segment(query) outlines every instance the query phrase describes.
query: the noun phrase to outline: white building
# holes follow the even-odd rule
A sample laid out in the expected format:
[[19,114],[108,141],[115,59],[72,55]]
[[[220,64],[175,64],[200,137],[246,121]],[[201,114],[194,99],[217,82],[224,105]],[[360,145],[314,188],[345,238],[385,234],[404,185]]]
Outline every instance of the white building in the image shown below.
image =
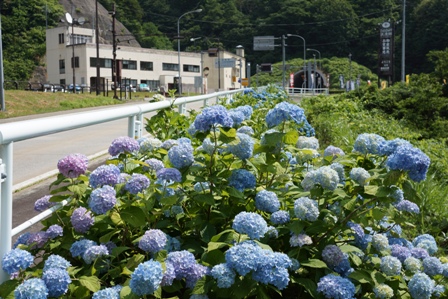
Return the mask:
[[[95,30],[91,29],[72,26],[62,26],[46,30],[46,47],[48,83],[68,85],[74,83],[80,85],[95,86],[97,75],[97,47],[95,41]],[[182,93],[205,93],[242,87],[241,80],[246,72],[246,62],[244,56],[244,49],[238,45],[235,53],[214,49],[205,50],[201,53],[187,52],[180,52]],[[159,88],[164,90],[175,89],[179,74],[178,51],[173,51],[141,48],[125,46],[118,44],[116,54],[118,76],[116,81],[120,84],[120,79],[135,86],[140,83],[145,83],[154,89]],[[106,86],[110,90],[114,81],[112,72],[113,58],[113,45],[99,44],[100,75],[101,85]],[[201,80],[204,84],[201,90]],[[74,60],[74,68],[71,61]]]

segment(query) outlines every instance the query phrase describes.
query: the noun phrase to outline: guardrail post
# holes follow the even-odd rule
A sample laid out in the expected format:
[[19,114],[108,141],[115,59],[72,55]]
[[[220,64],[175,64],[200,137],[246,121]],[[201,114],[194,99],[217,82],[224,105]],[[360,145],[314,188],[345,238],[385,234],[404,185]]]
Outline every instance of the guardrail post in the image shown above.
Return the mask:
[[135,130],[136,116],[134,115],[128,117],[128,136],[132,138],[135,138]]
[[209,99],[204,99],[204,105],[203,103],[204,107],[210,106],[209,105]]
[[[0,160],[0,198],[0,258],[3,258],[4,255],[11,250],[12,214],[13,214],[12,195],[12,173],[13,165],[12,167],[13,155],[13,142],[0,146],[0,151],[1,157],[7,162],[3,165],[3,160]],[[0,268],[0,283],[1,283],[9,279],[9,275]]]
[[141,113],[139,114],[138,115],[138,119],[136,121],[136,130],[135,135],[137,138],[141,138],[142,137],[143,129],[143,114]]

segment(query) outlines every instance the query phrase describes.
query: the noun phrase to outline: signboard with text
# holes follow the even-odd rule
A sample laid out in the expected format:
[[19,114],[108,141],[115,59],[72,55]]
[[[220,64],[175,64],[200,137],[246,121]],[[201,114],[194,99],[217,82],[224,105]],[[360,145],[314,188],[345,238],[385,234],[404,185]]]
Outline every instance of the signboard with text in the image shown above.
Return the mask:
[[274,42],[275,40],[274,36],[255,36],[254,39],[253,43],[254,47],[254,51],[269,51],[274,50],[275,46]]
[[380,39],[379,60],[378,73],[381,75],[389,76],[393,75],[393,65],[394,43],[394,33],[393,24],[388,21],[384,21],[380,26]]
[[222,58],[220,59],[216,58],[215,61],[215,68],[230,68],[235,67],[236,60],[233,58]]

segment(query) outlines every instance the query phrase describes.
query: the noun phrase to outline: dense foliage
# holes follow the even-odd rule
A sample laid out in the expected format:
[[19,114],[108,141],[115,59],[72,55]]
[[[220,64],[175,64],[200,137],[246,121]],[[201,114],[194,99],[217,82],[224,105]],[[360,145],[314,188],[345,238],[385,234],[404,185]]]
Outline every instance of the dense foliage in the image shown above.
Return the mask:
[[331,145],[321,147],[304,109],[289,101],[285,93],[271,87],[261,94],[250,90],[231,101],[221,100],[221,104],[208,107],[188,118],[171,111],[162,112],[148,121],[147,129],[154,135],[137,140],[129,137],[117,137],[109,147],[110,160],[91,172],[87,171],[87,158],[81,154],[71,154],[58,161],[59,174],[51,194],[36,201],[35,209],[42,211],[64,200],[68,203],[45,221],[43,231],[21,235],[12,249],[2,260],[2,267],[12,278],[0,286],[0,296],[22,298],[231,298],[321,298],[338,299],[361,298],[427,298],[444,296],[448,264],[434,237],[426,233],[412,235],[410,216],[420,214],[416,187],[425,181],[430,163],[429,157],[408,141],[364,132],[344,148]]

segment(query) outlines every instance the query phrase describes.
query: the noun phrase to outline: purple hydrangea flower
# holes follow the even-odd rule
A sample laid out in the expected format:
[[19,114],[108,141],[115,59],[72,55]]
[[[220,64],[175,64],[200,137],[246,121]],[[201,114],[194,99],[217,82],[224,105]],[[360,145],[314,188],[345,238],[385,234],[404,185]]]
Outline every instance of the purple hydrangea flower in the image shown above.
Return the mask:
[[169,160],[174,167],[178,169],[181,169],[189,166],[194,163],[193,147],[189,144],[184,143],[176,146],[171,147],[168,151],[168,156]]
[[354,151],[358,152],[365,155],[368,154],[379,154],[381,151],[381,146],[385,140],[383,137],[376,134],[372,134],[365,133],[358,135],[358,136],[355,141],[354,146]]
[[411,252],[412,256],[421,260],[425,259],[425,258],[430,256],[427,250],[423,248],[417,247],[409,249],[411,250]]
[[244,169],[235,169],[237,170],[233,170],[229,178],[229,186],[233,187],[239,191],[242,192],[246,189],[251,189],[255,187],[256,185],[256,179],[254,175],[250,172]]
[[333,299],[354,299],[355,291],[355,287],[353,283],[349,279],[339,276],[332,274],[328,274],[320,279],[317,285],[317,292],[322,293],[326,298]]
[[27,299],[31,298],[36,299],[47,299],[49,294],[48,289],[45,283],[42,279],[38,278],[32,278],[26,280],[18,286],[17,287],[14,291],[14,298],[17,299]]
[[159,250],[163,250],[167,243],[167,239],[166,234],[162,231],[158,229],[151,229],[146,231],[144,235],[141,238],[138,244],[138,247],[146,252],[155,253],[161,251]]
[[93,190],[88,201],[89,206],[91,210],[95,213],[100,215],[104,214],[115,206],[116,202],[116,192],[114,188],[105,184],[103,187]]
[[193,289],[195,286],[198,280],[208,274],[209,274],[209,269],[205,266],[195,263],[190,270],[190,274],[186,279],[186,287]]
[[161,286],[168,286],[172,285],[173,282],[176,277],[174,267],[171,263],[167,262],[165,262],[165,268],[166,268],[162,279]]
[[150,180],[146,176],[142,174],[134,173],[126,182],[124,189],[128,191],[129,193],[133,194],[137,194],[144,191],[144,190],[148,188],[150,184]]
[[275,106],[275,107],[268,111],[266,115],[266,123],[269,129],[276,126],[285,121],[291,120],[299,124],[306,122],[306,118],[303,109],[298,106],[294,104],[291,104],[287,102],[281,102]]
[[197,115],[194,121],[194,126],[198,131],[203,132],[207,132],[211,130],[211,128],[217,125],[220,125],[224,127],[233,127],[233,121],[228,111],[224,106],[220,105],[215,105],[213,106],[207,107],[202,110],[200,114]]
[[141,296],[153,294],[159,287],[162,281],[163,275],[163,271],[162,267],[160,263],[151,259],[150,260],[138,265],[138,266],[132,274],[129,286],[134,294]]
[[219,264],[213,267],[211,271],[211,276],[217,280],[217,286],[220,288],[230,288],[235,282],[236,273],[226,264],[224,262],[223,264]]
[[196,282],[199,278],[204,276],[207,272],[207,268],[197,263],[193,254],[185,250],[180,251],[173,251],[168,254],[166,259],[166,263],[171,263],[174,269],[176,279],[186,279],[186,283],[187,287],[193,287]]
[[68,287],[71,282],[71,280],[67,270],[58,268],[50,268],[43,272],[42,278],[46,285],[48,289],[48,295],[51,297],[59,297],[66,293],[68,289]]
[[104,256],[109,255],[109,252],[106,246],[104,245],[96,245],[88,248],[87,248],[82,256],[82,257],[86,264],[90,264],[95,260],[100,257]]
[[75,241],[72,245],[70,249],[70,254],[71,252],[72,257],[82,257],[85,252],[89,247],[95,246],[98,244],[97,243],[91,240],[85,239],[80,239],[82,240]]
[[90,174],[89,181],[90,185],[94,188],[102,187],[103,185],[107,185],[114,186],[119,183],[121,182],[121,180],[120,169],[116,166],[112,164],[108,165],[102,165],[97,168]]
[[31,234],[28,239],[27,245],[33,245],[32,247],[33,249],[38,248],[42,248],[49,239],[48,235],[43,231],[39,231],[35,233],[31,233]]
[[237,133],[237,138],[239,142],[235,144],[228,144],[226,148],[227,150],[228,151],[237,157],[242,160],[249,159],[253,154],[254,145],[255,143],[253,139],[248,135],[241,133]]
[[307,197],[301,197],[294,201],[294,212],[297,217],[301,220],[305,220],[313,222],[316,221],[320,213],[319,210],[317,201],[311,199]]
[[23,270],[31,266],[35,258],[27,251],[20,249],[16,248],[6,253],[2,259],[2,269],[10,275],[11,275],[21,270]]
[[288,223],[290,220],[290,216],[288,212],[286,211],[280,210],[271,214],[270,219],[271,222],[276,225],[279,225]]
[[430,299],[433,292],[434,291],[435,283],[427,274],[423,273],[416,273],[410,280],[408,284],[408,288],[409,292],[410,293],[412,298],[425,299]]
[[390,246],[391,254],[393,256],[399,259],[401,263],[405,263],[403,262],[408,258],[412,256],[412,254],[409,248],[396,244]]
[[342,276],[345,277],[353,271],[351,267],[348,259],[348,255],[342,252],[342,251],[338,246],[334,245],[327,245],[322,252],[322,258],[329,268],[338,273]]
[[63,234],[63,229],[60,225],[55,224],[53,225],[52,225],[46,230],[46,234],[49,239],[53,239],[57,237],[58,236],[62,236]]
[[57,164],[58,169],[61,174],[68,178],[76,178],[85,173],[87,169],[88,165],[88,159],[85,155],[76,153],[77,154],[71,154],[59,160]]
[[397,147],[394,153],[389,156],[386,161],[386,166],[392,170],[396,170],[407,171],[410,179],[416,182],[420,182],[425,180],[426,176],[430,163],[429,157],[420,150],[410,145],[402,145]]
[[116,156],[122,153],[132,153],[140,150],[140,146],[138,142],[138,141],[133,138],[126,136],[121,136],[112,141],[108,151],[111,156]]
[[43,271],[45,272],[47,270],[51,268],[56,268],[64,270],[71,266],[71,263],[61,256],[60,255],[52,254],[45,260],[44,265]]
[[181,182],[182,180],[182,175],[178,169],[174,168],[162,168],[156,172],[157,179],[163,180],[166,181]]
[[164,166],[163,162],[157,159],[153,158],[147,160],[145,160],[145,163],[149,165],[144,167],[145,170],[150,169],[156,171],[160,170],[160,169],[164,168]]
[[279,201],[277,196],[274,192],[265,190],[261,190],[263,191],[258,192],[255,198],[255,205],[257,209],[270,213],[275,213],[273,212],[279,211],[278,210],[280,206],[280,201]]
[[246,234],[252,239],[259,239],[264,236],[268,229],[267,223],[262,216],[256,213],[248,212],[241,212],[235,216],[232,227],[234,230],[241,234]]
[[74,210],[72,215],[70,219],[72,225],[76,232],[83,233],[87,232],[94,223],[94,219],[92,213],[85,208],[83,207],[78,207],[78,208]]
[[53,202],[50,202],[51,195],[46,195],[36,201],[34,205],[34,210],[38,212],[42,212],[55,205],[57,203]]
[[350,222],[348,222],[347,225],[352,230],[355,240],[355,245],[361,249],[366,249],[368,245],[368,241],[363,229],[362,226],[356,223]]

